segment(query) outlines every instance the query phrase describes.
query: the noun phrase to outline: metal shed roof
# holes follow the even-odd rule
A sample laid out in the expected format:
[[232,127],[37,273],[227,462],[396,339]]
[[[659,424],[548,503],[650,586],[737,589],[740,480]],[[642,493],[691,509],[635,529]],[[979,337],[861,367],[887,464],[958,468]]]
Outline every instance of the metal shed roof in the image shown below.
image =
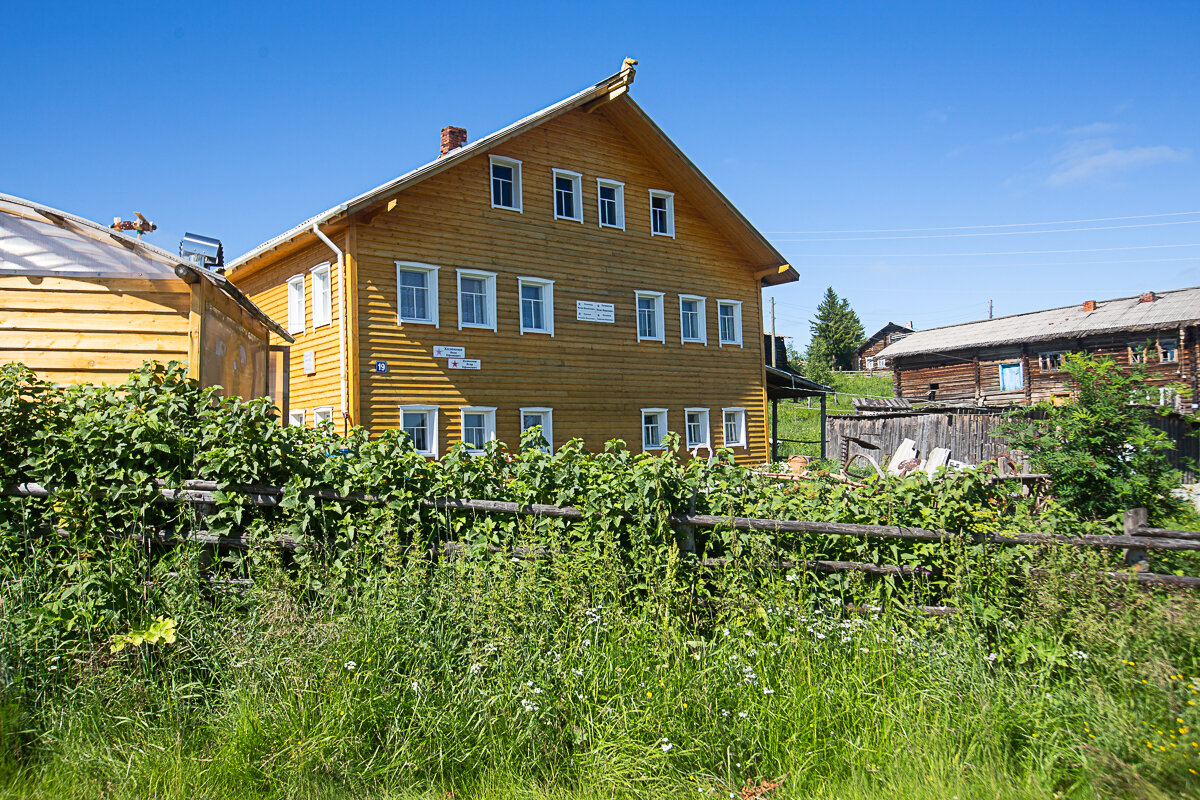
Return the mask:
[[1118,332],[1133,333],[1200,323],[1200,286],[1155,293],[1153,301],[1143,301],[1140,295],[1095,302],[1094,310],[1085,311],[1082,304],[914,332],[880,352],[878,356],[891,359],[912,355],[1067,338]]

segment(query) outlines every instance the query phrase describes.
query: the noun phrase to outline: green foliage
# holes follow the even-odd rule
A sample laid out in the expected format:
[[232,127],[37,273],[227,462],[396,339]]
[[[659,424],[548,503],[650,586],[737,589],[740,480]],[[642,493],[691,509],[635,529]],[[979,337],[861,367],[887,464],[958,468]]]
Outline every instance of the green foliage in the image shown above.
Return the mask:
[[[696,530],[693,555],[667,517],[683,512],[918,526],[964,532],[1042,530],[1071,534],[1104,530],[1057,503],[1015,496],[981,470],[928,478],[780,483],[719,457],[680,461],[674,439],[661,455],[634,454],[616,440],[596,454],[574,441],[547,453],[533,431],[513,450],[494,442],[476,457],[457,447],[438,463],[417,455],[406,436],[280,427],[268,404],[224,400],[194,384],[176,367],[147,367],[116,388],[57,388],[13,367],[0,369],[0,425],[6,482],[35,481],[57,489],[52,499],[0,497],[0,795],[20,797],[329,797],[725,796],[788,771],[791,796],[1137,796],[1130,786],[1179,795],[1198,760],[1178,728],[1200,729],[1194,681],[1169,676],[1200,675],[1200,610],[1195,602],[1080,579],[1088,570],[1116,568],[1120,556],[1051,548],[1041,551],[732,529]],[[577,506],[583,521],[447,512],[421,505],[429,497],[462,497]],[[158,502],[159,490],[190,478],[213,480],[222,488],[209,508]],[[814,559],[909,565],[911,578],[807,570]],[[221,552],[185,539],[171,548],[155,542],[204,531],[249,546]],[[284,485],[279,506],[256,506],[231,486]],[[960,612],[941,619],[912,613],[911,607],[947,604]],[[1177,748],[1156,749],[1174,722]],[[1033,563],[1050,575],[1035,584],[1025,579]],[[298,545],[286,553],[270,545],[282,536]]]
[[1066,505],[1091,518],[1104,518],[1130,508],[1147,507],[1155,519],[1166,518],[1180,509],[1180,504],[1171,494],[1178,485],[1178,474],[1170,466],[1165,455],[1173,447],[1167,435],[1147,422],[1156,409],[1143,405],[1148,394],[1144,369],[1141,365],[1126,373],[1112,358],[1068,353],[1062,365],[1076,391],[1073,400],[1060,406],[1040,404],[1031,416],[1019,410],[1012,413],[999,431],[1013,446],[1029,453],[1035,466],[1051,476],[1057,496]]
[[[857,349],[863,343],[865,335],[860,319],[850,306],[847,299],[839,297],[829,286],[810,325],[813,343],[820,343],[818,354],[828,358],[837,370],[850,370],[856,368],[855,358]],[[813,353],[813,345],[809,345],[810,358]]]
[[823,338],[814,338],[809,343],[801,371],[804,376],[824,386],[832,386],[834,381],[834,355],[827,340]]

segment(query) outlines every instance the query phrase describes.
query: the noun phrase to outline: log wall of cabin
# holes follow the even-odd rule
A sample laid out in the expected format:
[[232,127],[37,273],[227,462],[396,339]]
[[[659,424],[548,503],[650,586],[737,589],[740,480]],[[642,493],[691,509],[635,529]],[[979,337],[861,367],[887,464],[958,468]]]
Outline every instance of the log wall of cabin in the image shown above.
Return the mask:
[[[514,445],[519,439],[521,407],[552,407],[554,446],[576,436],[596,450],[611,438],[623,438],[633,450],[641,450],[641,408],[668,408],[668,429],[683,434],[685,407],[709,408],[710,442],[722,445],[722,408],[745,408],[749,447],[734,449],[740,459],[760,462],[768,456],[759,286],[750,263],[600,110],[589,114],[577,109],[494,148],[493,154],[522,161],[522,212],[491,207],[489,156],[481,154],[397,194],[395,208],[354,229],[358,292],[361,420],[374,432],[399,426],[399,405],[438,405],[439,453],[460,439],[460,406],[496,407],[496,438]],[[439,326],[397,322],[397,260],[438,265]],[[457,269],[477,269],[496,273],[497,330],[458,329]],[[520,332],[518,280],[521,276],[553,280],[554,335]],[[554,218],[552,171],[556,168],[582,173],[583,223]],[[635,302],[635,290],[663,292],[664,342],[637,342]],[[597,178],[623,181],[625,229],[601,228],[598,221]],[[680,294],[705,296],[706,344],[681,343]],[[650,189],[674,191],[675,238],[650,235]],[[742,346],[719,345],[717,299],[742,301]],[[481,370],[454,370],[431,353],[437,345],[463,347],[467,358],[481,359]],[[614,304],[615,323],[577,321],[576,300]],[[374,363],[387,361],[387,374],[375,372]]]
[[[288,412],[303,412],[305,425],[313,426],[315,409],[332,408],[336,430],[341,430],[340,408],[341,396],[339,360],[340,280],[336,256],[324,243],[317,241],[286,251],[247,270],[234,272],[230,277],[265,314],[287,329],[288,323],[288,281],[298,275],[304,275],[305,317],[304,331],[292,333],[296,341],[290,345],[276,335],[271,335],[270,344],[287,351],[288,396],[286,406],[280,410],[286,421]],[[331,284],[331,324],[314,327],[312,269],[326,263],[330,264]],[[342,249],[346,248],[345,230],[331,234],[330,238]],[[312,352],[315,372],[307,374],[304,367],[305,352]]]
[[167,280],[49,277],[0,275],[0,363],[22,362],[46,379],[62,383],[121,383],[146,360],[187,362],[189,354],[189,319],[192,291],[182,280]]
[[[1125,332],[1031,343],[1006,347],[957,351],[937,356],[907,356],[892,361],[897,396],[913,399],[927,399],[931,384],[938,384],[934,399],[961,402],[979,398],[984,405],[1004,405],[1046,401],[1071,394],[1071,387],[1063,370],[1043,369],[1042,355],[1054,352],[1084,352],[1113,359],[1125,368],[1131,368],[1131,345],[1148,345],[1144,367],[1150,386],[1182,384],[1193,402],[1198,399],[1197,372],[1200,365],[1200,328],[1168,328],[1157,331]],[[1025,388],[1021,391],[1001,391],[999,377],[1000,364],[1023,361]],[[1159,340],[1176,340],[1177,362],[1164,364],[1159,358]],[[972,366],[978,362],[979,379],[977,384]]]

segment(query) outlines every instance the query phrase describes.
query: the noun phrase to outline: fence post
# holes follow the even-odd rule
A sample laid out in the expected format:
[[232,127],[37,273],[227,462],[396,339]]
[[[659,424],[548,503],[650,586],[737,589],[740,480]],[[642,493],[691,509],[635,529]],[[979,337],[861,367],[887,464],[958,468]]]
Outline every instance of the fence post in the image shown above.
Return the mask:
[[820,459],[826,460],[826,435],[827,415],[826,396],[825,392],[820,394]]
[[[1129,536],[1137,536],[1142,535],[1140,530],[1148,525],[1148,510],[1144,508],[1135,508],[1124,512],[1124,535]],[[1126,548],[1124,552],[1124,560],[1126,565],[1136,571],[1145,571],[1149,564],[1146,550],[1139,548]]]

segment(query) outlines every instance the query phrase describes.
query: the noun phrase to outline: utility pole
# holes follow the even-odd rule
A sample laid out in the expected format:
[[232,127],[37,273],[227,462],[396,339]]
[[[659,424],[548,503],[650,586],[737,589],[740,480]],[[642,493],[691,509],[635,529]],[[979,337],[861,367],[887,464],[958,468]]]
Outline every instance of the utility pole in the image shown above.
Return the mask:
[[777,348],[776,343],[775,312],[775,297],[770,298],[771,320],[771,356],[770,363],[773,368],[777,368],[776,357]]
[[993,300],[989,298],[989,319],[993,319]]

